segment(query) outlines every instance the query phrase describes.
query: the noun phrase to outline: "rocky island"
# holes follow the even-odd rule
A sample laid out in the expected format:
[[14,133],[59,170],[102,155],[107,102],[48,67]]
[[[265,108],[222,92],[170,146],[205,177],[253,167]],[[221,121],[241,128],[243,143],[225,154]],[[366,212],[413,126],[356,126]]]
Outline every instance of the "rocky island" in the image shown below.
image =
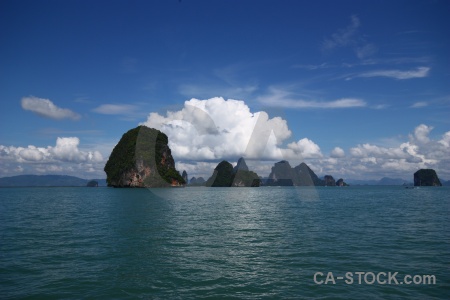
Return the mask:
[[213,174],[206,182],[205,186],[218,187],[260,187],[260,179],[258,175],[254,172],[249,170],[248,166],[246,164],[245,160],[241,157],[238,161],[237,165],[233,168],[230,162],[224,160],[218,164],[214,170]]
[[107,185],[114,187],[158,187],[183,186],[186,182],[175,168],[175,163],[168,145],[168,139],[167,135],[158,130],[143,126],[139,126],[130,130],[123,135],[119,142],[114,148],[104,168],[107,176]]
[[414,173],[414,186],[442,186],[442,185],[434,169],[421,169]]
[[330,175],[325,175],[324,179],[320,179],[308,165],[304,163],[302,163],[295,167],[291,167],[288,161],[282,160],[282,161],[275,163],[267,180],[265,185],[272,186],[347,186],[347,185],[342,178],[336,182],[334,178]]

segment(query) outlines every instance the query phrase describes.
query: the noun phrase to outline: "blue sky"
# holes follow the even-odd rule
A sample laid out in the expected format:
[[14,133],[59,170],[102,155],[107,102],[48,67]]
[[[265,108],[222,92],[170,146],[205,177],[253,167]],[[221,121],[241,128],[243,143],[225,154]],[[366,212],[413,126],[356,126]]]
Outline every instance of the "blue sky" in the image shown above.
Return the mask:
[[[386,176],[410,179],[415,169],[427,167],[435,168],[441,177],[449,180],[450,106],[450,35],[450,2],[444,1],[168,1],[0,1],[0,93],[1,117],[0,152],[1,176],[24,174],[68,174],[85,178],[104,177],[103,167],[112,149],[123,133],[139,124],[151,125],[168,133],[178,168],[196,176],[207,176],[222,157],[235,162],[239,156],[246,156],[259,175],[268,176],[272,162],[285,158],[293,165],[305,160],[319,175],[331,174],[336,177],[353,178],[379,178]],[[200,136],[198,130],[188,124],[194,106],[212,119],[221,134]],[[254,135],[256,121],[273,133],[269,139]],[[263,140],[261,149],[247,146],[253,133],[253,142]]]

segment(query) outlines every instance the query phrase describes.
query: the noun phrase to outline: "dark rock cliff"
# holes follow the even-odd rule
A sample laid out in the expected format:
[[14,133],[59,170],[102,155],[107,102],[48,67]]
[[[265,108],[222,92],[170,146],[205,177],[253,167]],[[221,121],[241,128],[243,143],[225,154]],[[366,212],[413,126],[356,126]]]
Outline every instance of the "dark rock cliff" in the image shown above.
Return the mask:
[[157,187],[180,186],[186,183],[175,168],[175,163],[168,145],[168,139],[166,135],[158,130],[142,126],[138,126],[124,134],[119,142],[114,148],[104,168],[107,176],[107,182],[108,186],[119,187]]
[[217,187],[230,187],[233,181],[233,167],[229,162],[224,160],[218,164],[214,170],[213,174],[206,182],[206,186]]
[[325,175],[323,181],[324,179],[324,185],[327,186],[336,186],[336,182],[334,178],[332,177],[334,176],[329,175]]
[[182,175],[181,175],[183,179],[186,183],[186,185],[189,181],[188,178],[188,175],[186,171],[184,170],[183,169]]
[[414,173],[414,186],[442,186],[442,185],[434,169],[421,169]]

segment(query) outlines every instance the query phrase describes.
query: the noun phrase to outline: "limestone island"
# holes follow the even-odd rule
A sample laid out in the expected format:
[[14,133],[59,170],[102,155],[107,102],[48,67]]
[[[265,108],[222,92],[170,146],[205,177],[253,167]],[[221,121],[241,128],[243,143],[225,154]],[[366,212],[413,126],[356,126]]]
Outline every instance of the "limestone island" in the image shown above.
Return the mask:
[[139,126],[130,130],[123,135],[119,142],[114,148],[104,168],[107,176],[106,180],[108,186],[117,187],[139,187],[143,188],[180,186],[184,186],[186,182],[180,174],[175,168],[175,163],[168,145],[168,139],[167,135],[158,130],[143,126]]
[[442,186],[442,185],[434,169],[421,169],[414,173],[414,186]]

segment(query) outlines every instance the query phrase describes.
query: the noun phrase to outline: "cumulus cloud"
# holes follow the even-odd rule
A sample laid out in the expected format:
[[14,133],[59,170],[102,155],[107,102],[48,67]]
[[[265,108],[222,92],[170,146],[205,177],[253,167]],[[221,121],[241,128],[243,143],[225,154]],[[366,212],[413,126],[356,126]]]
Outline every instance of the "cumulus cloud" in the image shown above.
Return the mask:
[[361,169],[368,173],[379,174],[387,174],[392,173],[397,175],[406,174],[410,176],[418,169],[423,168],[433,168],[446,179],[450,174],[447,166],[450,164],[450,131],[445,133],[440,140],[434,140],[429,137],[429,133],[432,131],[433,127],[422,124],[415,128],[413,133],[409,135],[409,140],[401,143],[395,147],[385,147],[374,145],[367,143],[353,147],[349,151],[351,156],[347,163],[349,168],[354,168],[359,165]]
[[170,146],[175,157],[186,160],[215,160],[225,158],[236,158],[242,156],[249,158],[268,159],[275,159],[282,158],[284,153],[301,156],[303,154],[312,155],[312,150],[306,146],[297,148],[293,146],[287,149],[281,147],[282,143],[292,135],[285,120],[279,117],[270,118],[265,111],[252,113],[244,101],[234,100],[227,100],[217,97],[206,100],[191,99],[185,102],[183,109],[176,111],[168,111],[165,116],[155,113],[150,113],[146,121],[142,125],[159,129],[166,133],[169,137]]
[[333,158],[341,158],[345,156],[345,152],[342,148],[338,147],[336,147],[331,151],[331,155],[329,155]]
[[37,97],[31,96],[22,98],[21,103],[22,109],[30,111],[44,117],[58,120],[63,119],[67,119],[78,120],[80,117],[80,115],[68,109],[60,108],[56,106],[53,102],[48,99],[39,98]]
[[428,136],[430,132],[431,132],[433,128],[432,126],[428,126],[424,124],[420,124],[422,125],[417,126],[414,131],[414,135],[410,135],[410,139],[413,141],[416,141],[422,144],[425,144],[429,142],[430,140]]
[[270,118],[265,111],[251,112],[249,107],[243,101],[212,98],[205,100],[192,99],[184,103],[184,107],[177,111],[169,111],[164,115],[150,113],[146,121],[140,124],[163,130],[168,136],[170,146],[179,170],[186,170],[190,176],[199,176],[208,177],[219,160],[226,159],[233,163],[241,156],[245,157],[248,165],[262,176],[267,176],[274,162],[283,159],[289,160],[293,166],[304,160],[320,176],[327,174],[348,178],[380,178],[386,176],[409,178],[419,168],[435,168],[444,178],[450,176],[446,166],[450,164],[450,130],[439,140],[430,139],[429,135],[433,128],[424,124],[417,126],[407,141],[401,141],[396,147],[386,147],[369,143],[363,143],[345,150],[339,147],[334,147],[328,156],[323,154],[319,145],[310,139],[305,137],[295,141],[289,141],[291,132],[286,121],[279,117]]
[[4,167],[0,172],[4,175],[11,175],[11,173],[20,173],[26,171],[30,173],[40,173],[66,171],[70,173],[75,169],[81,172],[92,172],[94,165],[97,171],[103,169],[103,155],[98,151],[86,151],[79,149],[80,140],[76,137],[58,137],[55,146],[39,147],[32,145],[25,147],[5,146],[0,144],[0,161]]
[[297,142],[293,142],[287,145],[288,149],[293,151],[292,152],[294,153],[286,155],[287,154],[285,151],[285,156],[288,157],[296,156],[297,155],[304,158],[315,158],[324,156],[322,154],[319,146],[311,140],[307,138],[303,138]]

